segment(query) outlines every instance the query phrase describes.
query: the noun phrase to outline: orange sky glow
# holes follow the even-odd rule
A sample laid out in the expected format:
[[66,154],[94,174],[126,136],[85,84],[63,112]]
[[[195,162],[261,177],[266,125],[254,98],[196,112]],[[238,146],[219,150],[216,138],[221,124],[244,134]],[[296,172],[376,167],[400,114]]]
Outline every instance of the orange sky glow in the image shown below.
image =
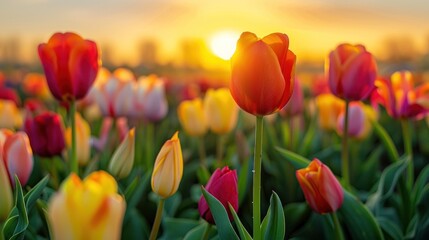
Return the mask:
[[[213,1],[205,0],[185,0],[181,1],[169,0],[150,1],[146,0],[78,0],[74,1],[56,0],[3,0],[0,9],[0,61],[7,42],[18,40],[21,46],[19,57],[25,61],[33,61],[37,58],[36,51],[38,43],[47,41],[54,31],[74,31],[85,37],[96,41],[114,64],[138,64],[141,44],[146,40],[151,40],[158,46],[157,59],[162,63],[179,63],[183,57],[180,53],[184,43],[200,42],[208,49],[195,48],[195,51],[205,51],[210,48],[210,41],[217,33],[227,31],[239,34],[244,31],[251,31],[262,37],[273,32],[282,32],[288,34],[290,39],[290,48],[298,57],[298,63],[304,61],[323,61],[328,52],[341,42],[362,43],[379,58],[386,58],[386,44],[392,39],[412,44],[412,51],[426,54],[429,50],[429,14],[429,2],[422,0],[409,1],[395,0],[388,1],[376,0],[347,1],[333,0],[272,0],[266,1],[256,0],[242,1],[220,0]],[[219,59],[206,64],[218,64],[227,62]],[[207,58],[216,59],[212,51],[208,50]],[[192,52],[192,44],[187,49]]]

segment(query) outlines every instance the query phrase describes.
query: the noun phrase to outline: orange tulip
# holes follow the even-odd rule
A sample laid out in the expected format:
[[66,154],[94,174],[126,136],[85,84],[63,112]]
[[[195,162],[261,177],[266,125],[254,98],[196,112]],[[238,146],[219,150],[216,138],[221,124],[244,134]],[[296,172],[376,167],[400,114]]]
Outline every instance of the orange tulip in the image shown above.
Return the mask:
[[314,159],[307,168],[301,169],[296,171],[296,176],[299,183],[303,191],[307,202],[313,210],[321,214],[333,212],[340,208],[343,202],[344,195],[343,190],[340,184],[334,175],[329,168],[317,159]]
[[285,106],[292,94],[294,82],[294,73],[296,56],[293,52],[289,50],[289,40],[287,34],[273,33],[259,40],[255,34],[248,32],[243,32],[237,43],[237,48],[232,60],[232,73],[230,87],[231,94],[238,105],[247,112],[258,116],[270,114],[276,112]]
[[97,46],[95,42],[83,39],[82,37],[74,33],[66,32],[68,33],[56,33],[49,39],[48,43],[39,44],[38,50],[39,56],[43,66],[49,88],[53,96],[60,101],[76,100],[84,98],[95,80],[100,63]]

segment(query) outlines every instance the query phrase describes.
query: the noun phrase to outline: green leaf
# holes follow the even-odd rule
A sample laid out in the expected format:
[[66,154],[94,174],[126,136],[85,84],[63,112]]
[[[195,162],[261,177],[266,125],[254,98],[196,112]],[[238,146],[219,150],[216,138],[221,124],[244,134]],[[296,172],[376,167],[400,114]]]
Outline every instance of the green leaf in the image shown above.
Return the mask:
[[377,191],[371,195],[370,195],[366,204],[368,208],[374,211],[378,209],[376,208],[385,200],[393,194],[396,185],[401,175],[405,170],[408,165],[409,157],[406,157],[405,160],[401,160],[391,164],[384,170],[379,181]]
[[44,189],[49,181],[49,176],[45,176],[42,180],[37,183],[25,196],[24,199],[26,204],[26,208],[28,212],[31,211],[32,208],[36,202],[40,197]]
[[202,224],[198,221],[189,219],[175,218],[166,217],[162,222],[162,226],[164,230],[164,232],[162,236],[163,239],[182,239],[184,236],[188,234],[188,232],[197,227],[201,225],[205,225],[206,224]]
[[286,237],[287,239],[291,237],[293,233],[299,229],[301,227],[306,224],[310,217],[312,212],[307,203],[303,202],[304,203],[293,203],[287,204],[284,208],[284,210],[286,218],[285,231]]
[[270,212],[267,225],[265,232],[261,232],[264,234],[264,239],[284,239],[285,233],[285,218],[282,204],[280,199],[277,194],[273,191],[273,192],[270,199]]
[[136,206],[140,200],[147,187],[149,184],[151,176],[151,174],[147,173],[141,178],[143,179],[137,187],[133,193],[127,200],[127,208],[131,208]]
[[203,195],[206,200],[212,214],[218,230],[218,232],[220,239],[236,240],[240,240],[239,239],[232,226],[229,220],[227,212],[222,204],[212,195],[208,192],[206,191],[204,187],[202,187],[202,191]]
[[392,162],[394,162],[398,161],[399,157],[398,151],[397,150],[395,146],[393,141],[385,129],[376,121],[371,121],[372,124],[375,132],[377,134],[384,145],[390,158]]
[[362,204],[358,199],[348,192],[344,190],[344,200],[342,206],[338,212],[342,217],[343,223],[343,227],[347,228],[347,229],[350,234],[352,239],[360,240],[361,239],[373,239],[375,240],[380,239],[384,239],[381,230],[374,217],[365,205]]
[[315,134],[316,134],[317,124],[316,118],[312,118],[308,130],[307,130],[302,142],[302,143],[299,148],[298,153],[302,155],[307,156],[311,145],[313,142]]
[[243,225],[241,221],[231,204],[229,204],[229,208],[231,213],[232,213],[234,220],[235,223],[238,229],[240,237],[240,239],[247,240],[252,240],[252,238],[251,236]]
[[283,155],[296,169],[299,169],[307,167],[309,165],[310,161],[304,157],[301,156],[297,154],[282,148],[278,147],[275,148]]
[[11,213],[6,221],[3,229],[3,233],[6,239],[13,240],[18,240],[24,239],[26,229],[27,229],[29,222],[25,205],[25,202],[21,185],[17,176],[15,174],[15,192],[16,196],[15,201],[15,205],[11,212]]
[[419,202],[421,198],[423,190],[426,184],[428,183],[429,179],[429,165],[427,165],[420,173],[414,185],[413,191],[412,194],[413,202],[416,206],[417,204],[417,202]]
[[[210,224],[208,223],[204,224],[201,224],[197,226],[192,229],[184,236],[183,240],[198,240],[203,239],[203,235],[204,235],[207,228],[208,227],[212,227],[208,225]],[[211,231],[211,229],[208,230]]]
[[395,240],[399,240],[403,239],[403,235],[401,230],[399,226],[395,223],[387,218],[383,217],[377,217],[377,221],[384,233],[386,233],[391,239]]

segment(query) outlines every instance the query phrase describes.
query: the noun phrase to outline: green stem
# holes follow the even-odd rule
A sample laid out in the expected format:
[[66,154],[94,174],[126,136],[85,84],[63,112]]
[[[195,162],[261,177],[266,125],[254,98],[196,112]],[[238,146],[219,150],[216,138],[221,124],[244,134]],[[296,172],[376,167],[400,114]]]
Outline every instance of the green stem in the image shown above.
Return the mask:
[[153,168],[153,165],[155,160],[153,154],[153,148],[155,140],[154,137],[154,124],[150,122],[149,121],[146,125],[146,134],[145,155],[146,161],[144,161],[148,164],[147,169],[149,169]]
[[205,150],[204,140],[204,136],[201,136],[198,140],[198,148],[200,160],[200,164],[204,167],[206,167],[206,159],[205,161],[206,157]]
[[211,228],[211,224],[209,223],[207,223],[207,227],[205,229],[202,240],[207,240],[210,234]]
[[330,214],[334,223],[334,227],[335,235],[337,240],[344,240],[344,237],[342,229],[337,216],[336,212],[333,212]]
[[70,117],[71,131],[72,131],[71,135],[72,139],[72,147],[70,155],[70,170],[78,175],[79,173],[78,163],[77,159],[76,138],[76,124],[75,119],[76,105],[76,101],[74,100],[73,99],[70,103],[70,113],[69,111]]
[[3,222],[0,222],[0,240],[4,240],[3,230],[4,224]]
[[294,117],[292,116],[290,116],[289,119],[289,131],[290,133],[289,150],[293,151],[294,149],[294,143],[295,141],[294,136],[295,138],[294,133],[294,120],[293,122]]
[[263,116],[256,116],[256,121],[257,119],[255,133],[256,131],[255,140],[254,160],[253,179],[253,240],[261,240],[261,235],[260,220],[261,216],[260,207],[261,180],[261,168],[262,146],[263,120]]
[[413,159],[412,145],[412,141],[410,128],[409,123],[406,119],[401,119],[401,123],[403,138],[405,153],[410,159],[409,158],[409,163],[407,171],[407,186],[410,190],[412,186],[414,181],[414,171],[413,162],[412,157]]
[[349,175],[349,168],[348,147],[348,135],[349,115],[349,102],[350,101],[346,100],[345,105],[345,112],[344,125],[342,143],[342,173],[343,181],[345,185],[346,188],[349,188],[350,184]]
[[161,198],[158,205],[156,214],[155,219],[151,232],[149,240],[155,240],[157,236],[160,225],[161,222],[164,205],[165,199]]
[[225,135],[218,135],[217,141],[216,152],[217,162],[218,166],[221,166],[222,164],[224,149]]

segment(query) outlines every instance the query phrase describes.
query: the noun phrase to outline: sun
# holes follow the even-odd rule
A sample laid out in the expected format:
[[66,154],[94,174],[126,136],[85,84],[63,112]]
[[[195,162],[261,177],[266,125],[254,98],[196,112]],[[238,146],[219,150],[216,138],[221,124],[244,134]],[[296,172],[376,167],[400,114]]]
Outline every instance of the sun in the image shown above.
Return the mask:
[[229,31],[222,31],[224,32],[219,32],[213,35],[210,39],[210,48],[213,53],[220,58],[224,60],[229,60],[233,54],[235,50],[236,46],[236,43],[239,38],[239,34],[235,32]]

